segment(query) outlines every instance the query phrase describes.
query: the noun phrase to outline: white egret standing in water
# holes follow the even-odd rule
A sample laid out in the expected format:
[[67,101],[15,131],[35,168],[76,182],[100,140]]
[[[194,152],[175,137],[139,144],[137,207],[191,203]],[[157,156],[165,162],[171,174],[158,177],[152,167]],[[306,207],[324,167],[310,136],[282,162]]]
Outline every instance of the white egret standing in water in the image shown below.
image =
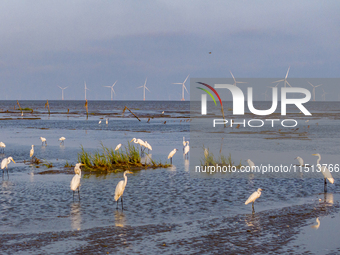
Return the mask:
[[40,137],[40,138],[42,142],[42,145],[45,143],[46,146],[47,144],[46,138],[42,137]]
[[188,154],[190,149],[189,142],[188,140],[186,143],[186,145],[184,149],[184,156],[188,158],[189,158],[189,155]]
[[174,155],[178,150],[179,149],[175,149],[173,150],[169,153],[168,158],[169,159],[171,160],[171,165],[172,163],[172,158]]
[[294,158],[298,160],[300,166],[304,166],[304,161],[301,157],[297,156],[299,157]]
[[108,125],[108,121],[109,119],[107,117],[106,121],[106,125]]
[[6,147],[5,143],[1,142],[0,143],[0,147],[4,153],[4,148]]
[[152,148],[150,144],[146,141],[144,141],[145,147],[146,148],[148,149],[148,154],[151,149],[152,152]]
[[246,159],[248,160],[245,160],[248,164],[251,170],[255,170],[255,166],[254,161],[253,163],[250,159]]
[[30,159],[31,157],[33,161],[32,155],[33,157],[34,151],[34,145],[32,145],[30,152]]
[[142,146],[145,147],[146,147],[144,141],[142,139],[138,139],[134,138],[130,141],[130,144],[133,140],[133,142],[140,145],[140,148],[142,152]]
[[4,158],[1,163],[1,169],[3,170],[3,174],[4,174],[4,170],[6,167],[7,173],[8,176],[8,165],[12,160],[14,164],[15,163],[16,163],[13,159],[12,157],[7,157],[9,158]]
[[59,140],[60,141],[62,142],[59,144],[63,143],[64,145],[64,141],[67,139],[64,137],[60,137]]
[[[77,189],[78,189],[78,196],[80,201],[80,184],[81,174],[81,170],[79,166],[79,171],[77,170],[78,173],[76,174],[75,175],[72,179],[70,185],[70,187],[73,192],[73,200],[74,198],[74,194]],[[76,172],[76,169],[75,170]]]
[[118,208],[118,202],[119,198],[121,198],[122,210],[123,208],[123,195],[127,182],[127,178],[126,174],[134,174],[128,170],[124,172],[124,180],[119,181],[119,182],[116,187],[115,191],[115,195],[114,198],[116,202],[117,200],[117,210]]
[[204,157],[207,158],[209,154],[209,151],[206,147],[204,150]]
[[332,185],[334,182],[334,180],[329,170],[326,166],[321,166],[320,163],[321,159],[321,155],[318,153],[316,154],[311,154],[314,156],[318,156],[317,165],[318,167],[321,171],[324,177],[324,192],[327,192],[327,183],[326,179],[328,179],[328,180]]
[[260,188],[252,194],[247,200],[245,203],[245,205],[250,204],[248,203],[252,203],[252,213],[255,213],[254,207],[254,203],[256,199],[258,199],[261,195],[261,191],[263,190]]

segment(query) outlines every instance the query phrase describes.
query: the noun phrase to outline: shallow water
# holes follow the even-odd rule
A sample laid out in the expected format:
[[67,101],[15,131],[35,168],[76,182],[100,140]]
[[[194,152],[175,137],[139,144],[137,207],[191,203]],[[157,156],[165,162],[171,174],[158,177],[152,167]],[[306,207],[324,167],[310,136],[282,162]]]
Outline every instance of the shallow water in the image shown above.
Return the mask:
[[[231,231],[237,231],[237,226],[233,227],[233,219],[239,218],[247,221],[251,214],[251,205],[244,206],[244,202],[250,194],[260,187],[265,190],[255,204],[256,213],[263,223],[269,221],[272,214],[276,214],[280,211],[309,210],[319,204],[319,199],[323,197],[323,178],[315,178],[258,178],[254,176],[250,178],[192,178],[189,161],[182,156],[182,139],[184,135],[190,141],[190,122],[186,122],[190,104],[186,102],[176,102],[166,106],[169,112],[175,112],[179,110],[184,113],[174,116],[159,116],[146,123],[146,117],[140,122],[132,117],[115,117],[109,119],[109,124],[98,124],[99,118],[105,118],[110,110],[111,102],[104,102],[97,108],[102,109],[87,120],[84,114],[75,116],[36,114],[42,119],[1,120],[0,141],[7,143],[3,157],[12,156],[18,164],[9,164],[9,178],[5,173],[0,188],[0,238],[7,241],[1,245],[9,253],[22,250],[34,253],[33,240],[45,240],[39,247],[40,253],[66,252],[70,251],[81,252],[81,247],[91,248],[100,245],[101,231],[115,230],[114,238],[121,238],[118,234],[139,232],[137,244],[126,236],[127,249],[121,241],[119,246],[111,245],[109,251],[138,252],[139,242],[150,244],[165,253],[205,252],[203,239],[210,234],[209,224],[213,231],[221,231],[225,234],[226,229],[230,227],[228,234],[233,235]],[[73,199],[69,186],[74,170],[64,171],[65,162],[73,164],[77,162],[77,157],[81,144],[87,151],[94,151],[100,148],[101,141],[105,146],[114,147],[119,143],[126,144],[134,137],[146,140],[153,146],[152,158],[166,163],[168,154],[174,147],[179,149],[173,159],[173,167],[162,169],[142,170],[128,176],[128,182],[124,195],[124,210],[117,210],[113,197],[116,185],[123,177],[122,173],[114,174],[93,174],[83,173],[81,181],[80,203],[77,196]],[[281,153],[281,159],[294,163],[294,159],[300,151],[307,161],[317,160],[312,156],[308,157],[308,149],[294,149],[294,141],[278,140],[283,145],[260,150],[253,146],[245,147],[241,140],[246,138],[240,135],[229,140],[229,146],[235,148],[231,153],[236,162],[252,157],[259,159],[266,153],[269,162],[276,163],[276,154]],[[333,225],[339,224],[338,212],[340,185],[336,179],[334,185],[328,184],[328,196],[332,195],[332,203],[327,202],[327,213],[320,221],[325,223],[321,226],[334,234]],[[306,243],[309,234],[306,224],[316,224],[312,215],[305,218],[302,224],[295,226],[295,243],[277,243],[276,251],[285,248],[295,250],[294,245]],[[23,160],[29,160],[30,145],[35,144],[35,153],[37,157],[53,164],[52,170],[64,170],[57,174],[39,174],[49,170],[44,166],[37,168]],[[152,114],[155,109],[147,102],[139,102],[131,107],[143,109],[145,115]],[[326,153],[324,158],[331,160],[338,150],[337,145],[325,139],[317,144],[321,148],[325,143],[330,142],[335,151]],[[77,235],[93,236],[85,241],[64,237],[78,230]],[[253,138],[254,145],[260,146],[267,141],[259,135]],[[10,108],[13,102],[0,102],[0,109]],[[304,251],[325,251],[306,244]],[[40,136],[47,137],[47,146],[41,146]],[[55,235],[59,237],[54,244],[46,241]],[[238,233],[237,241],[247,237],[247,231],[243,234]],[[65,135],[66,140],[64,145],[60,145],[58,139]],[[147,240],[153,232],[158,233],[157,237]],[[61,102],[56,111],[65,111]],[[42,108],[45,102],[32,102]],[[81,106],[79,102],[74,102],[74,110]],[[237,246],[228,248],[229,251],[238,251]],[[181,237],[187,241],[182,244],[178,243]],[[14,113],[2,113],[6,118]],[[326,225],[328,217],[334,222]],[[67,102],[70,110],[73,102]],[[170,229],[173,225],[181,230]],[[323,122],[319,120],[319,126],[323,127]],[[161,103],[156,109],[162,109]],[[333,250],[339,246],[333,245]],[[26,247],[25,243],[32,243]]]

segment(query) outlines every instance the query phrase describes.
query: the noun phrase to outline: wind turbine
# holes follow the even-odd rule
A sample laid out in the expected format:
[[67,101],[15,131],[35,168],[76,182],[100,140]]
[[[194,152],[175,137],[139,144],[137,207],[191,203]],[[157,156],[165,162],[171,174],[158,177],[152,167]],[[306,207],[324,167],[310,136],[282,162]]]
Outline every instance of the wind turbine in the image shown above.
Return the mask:
[[147,77],[144,84],[144,85],[137,88],[143,88],[143,99],[145,102],[145,89],[147,89],[150,93],[151,91],[146,87]]
[[103,86],[106,87],[111,88],[111,102],[113,99],[113,92],[115,95],[115,92],[113,88],[115,85],[117,81],[111,86]]
[[85,100],[87,100],[86,95],[86,90],[89,90],[86,85],[86,82],[84,80],[85,88]]
[[234,84],[232,85],[237,86],[237,83],[246,83],[248,82],[244,82],[236,81],[236,80],[231,71],[230,72],[233,78],[234,82]]
[[290,87],[292,87],[287,80],[288,74],[290,69],[290,65],[289,67],[286,74],[285,78],[277,81],[271,82],[273,83],[277,83],[275,82],[279,83],[277,85],[282,81],[284,81],[284,86],[285,88],[287,83]]
[[320,84],[315,86],[309,82],[308,82],[313,88],[313,101],[315,101],[315,88],[320,86],[323,84]]
[[172,83],[175,84],[181,84],[182,86],[182,97],[181,101],[185,101],[184,96],[184,88],[186,90],[188,94],[189,94],[189,93],[185,85],[185,83],[187,80],[190,74],[186,77],[186,78],[183,83]]
[[63,87],[58,86],[62,91],[62,100],[64,100],[64,89],[69,88],[67,87],[61,88]]
[[329,93],[327,93],[325,92],[323,88],[322,87],[323,92],[322,97],[323,101],[327,101],[325,99],[325,95]]

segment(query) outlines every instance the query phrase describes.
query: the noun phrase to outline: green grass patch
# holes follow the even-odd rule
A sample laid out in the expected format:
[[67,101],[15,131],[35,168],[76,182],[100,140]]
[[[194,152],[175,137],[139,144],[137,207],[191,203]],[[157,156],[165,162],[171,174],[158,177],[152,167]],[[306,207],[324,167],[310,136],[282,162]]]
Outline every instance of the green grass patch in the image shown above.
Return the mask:
[[30,108],[26,107],[27,108],[19,108],[20,111],[31,111],[34,109]]
[[76,165],[69,164],[69,163],[67,160],[64,166],[66,168],[70,168],[75,166]]
[[220,165],[221,166],[226,166],[231,167],[236,166],[234,167],[239,168],[242,166],[241,162],[243,161],[241,159],[240,162],[237,166],[233,161],[230,152],[228,157],[222,154],[221,154],[217,157],[214,156],[213,153],[211,153],[209,149],[203,147],[204,154],[200,161],[201,165],[204,166],[216,166],[216,164]]
[[151,159],[149,163],[142,163],[138,148],[135,147],[133,143],[128,143],[128,145],[123,147],[116,151],[112,148],[105,147],[101,142],[101,149],[93,153],[87,152],[81,145],[81,152],[78,153],[78,162],[84,163],[84,170],[94,171],[111,172],[119,172],[124,171],[127,169],[134,170],[138,170],[152,168],[164,168],[172,166],[168,164],[162,164],[161,162],[157,162]]

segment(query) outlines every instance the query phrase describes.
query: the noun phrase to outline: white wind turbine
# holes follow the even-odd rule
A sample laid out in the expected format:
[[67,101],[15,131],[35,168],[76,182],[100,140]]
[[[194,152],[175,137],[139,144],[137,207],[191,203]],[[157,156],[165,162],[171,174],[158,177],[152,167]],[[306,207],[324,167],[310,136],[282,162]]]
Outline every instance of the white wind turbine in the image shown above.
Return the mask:
[[115,92],[113,88],[115,85],[117,81],[111,86],[103,86],[106,87],[111,88],[111,100],[113,100],[113,92],[115,96]]
[[285,78],[277,81],[271,82],[274,83],[279,83],[277,85],[282,81],[284,81],[284,86],[285,88],[287,83],[290,87],[292,87],[287,80],[288,74],[290,69],[290,65],[289,67],[286,74]]
[[309,82],[308,82],[313,88],[313,101],[315,101],[315,88],[320,86],[323,84],[320,84],[315,86]]
[[327,91],[326,93],[322,87],[323,92],[322,97],[323,101],[326,101],[325,97],[327,93],[328,95]]
[[185,83],[187,80],[190,74],[186,77],[186,78],[183,83],[172,83],[175,84],[181,84],[182,86],[182,97],[181,101],[185,101],[184,96],[184,88],[186,90],[188,94],[189,94],[189,93],[185,85]]
[[64,100],[64,89],[69,88],[67,87],[61,88],[63,87],[58,86],[62,91],[62,100]]
[[147,89],[150,93],[151,91],[146,87],[147,77],[144,84],[144,85],[137,88],[143,88],[143,99],[145,102],[145,89]]
[[84,80],[85,88],[85,101],[87,99],[86,96],[86,90],[89,90],[86,85],[86,82]]
[[237,86],[237,83],[246,83],[248,82],[244,82],[236,81],[236,80],[231,71],[230,72],[231,76],[232,75],[234,82],[234,84],[232,85]]

